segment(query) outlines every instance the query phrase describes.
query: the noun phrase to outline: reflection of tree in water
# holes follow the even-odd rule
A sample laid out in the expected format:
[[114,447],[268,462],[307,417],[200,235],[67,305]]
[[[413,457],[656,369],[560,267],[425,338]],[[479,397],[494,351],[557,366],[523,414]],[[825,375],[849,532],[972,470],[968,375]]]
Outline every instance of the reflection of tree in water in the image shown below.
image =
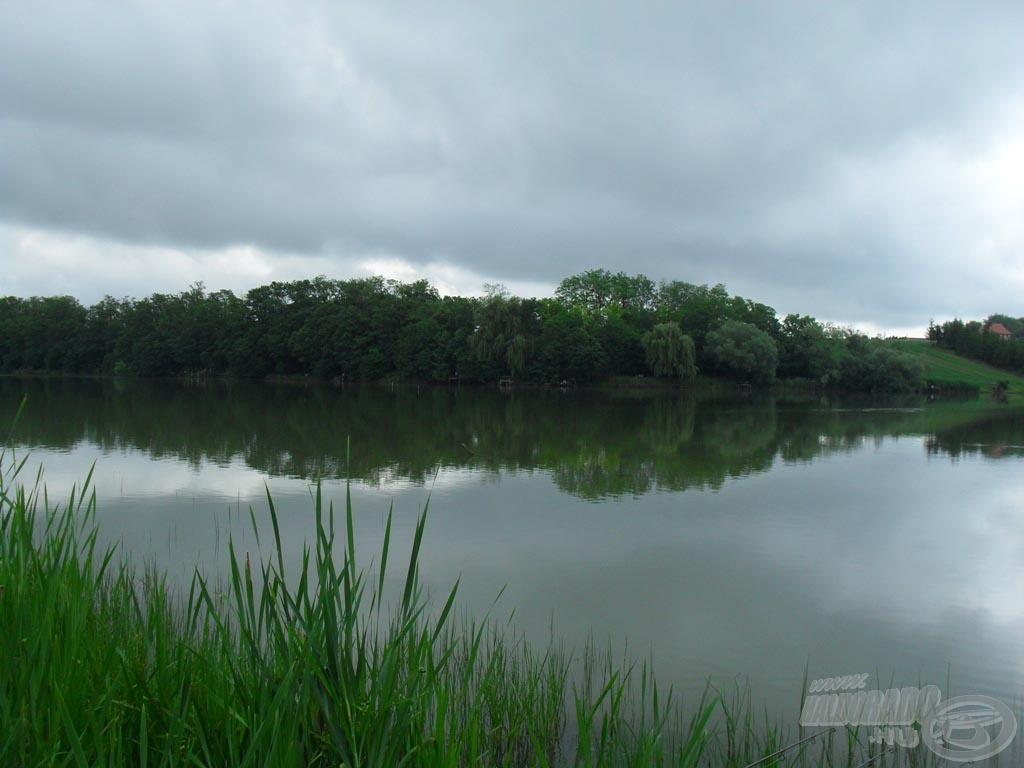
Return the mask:
[[65,451],[83,440],[110,451],[140,450],[156,458],[173,456],[191,464],[240,462],[271,475],[342,478],[348,475],[374,484],[396,477],[423,484],[439,467],[471,469],[494,474],[530,470],[548,471],[559,488],[585,499],[638,495],[657,489],[718,488],[727,479],[765,470],[777,459],[801,461],[897,435],[928,435],[928,451],[954,455],[976,450],[996,455],[1022,451],[1024,425],[1014,409],[991,410],[957,404],[922,407],[919,401],[839,407],[819,397],[757,400],[699,398],[692,393],[609,394],[590,391],[400,390],[219,382],[189,386],[173,383],[1,379],[0,416],[8,424],[25,392],[30,401],[14,436],[19,443]]
[[555,481],[563,490],[583,497],[596,499],[625,495],[638,495],[654,489],[679,491],[695,487],[720,487],[727,477],[744,475],[767,468],[775,455],[776,424],[771,402],[699,403],[693,393],[684,396],[651,400],[645,404],[639,429],[627,422],[619,434],[604,432],[607,440],[596,445],[597,450],[564,455],[555,470]]
[[653,465],[649,462],[620,462],[615,466],[609,467],[606,456],[598,455],[587,455],[575,460],[564,460],[553,468],[553,478],[557,486],[562,490],[585,499],[597,500],[628,495],[639,496],[650,490],[653,483]]
[[650,401],[644,411],[641,429],[643,438],[657,454],[671,453],[679,450],[693,438],[697,398],[693,392],[685,392],[677,398],[660,398]]
[[714,447],[723,458],[746,457],[759,452],[767,446],[773,443],[777,427],[773,402],[769,401],[761,407],[731,408],[714,412],[702,424],[702,439],[709,446]]
[[929,435],[925,442],[926,449],[929,455],[947,455],[955,459],[965,455],[980,455],[990,458],[1019,457],[1024,455],[1024,415],[1014,409],[989,415],[973,423],[955,425]]
[[656,399],[645,403],[638,428],[629,422],[618,422],[623,428],[617,433],[605,431],[606,440],[595,445],[595,450],[563,455],[555,471],[555,481],[563,490],[587,498],[597,499],[625,495],[638,495],[655,488],[676,491],[694,487],[719,487],[727,476],[738,476],[770,465],[774,452],[772,447],[775,425],[770,408],[744,402],[719,408],[707,403],[700,404],[691,393],[681,397]]

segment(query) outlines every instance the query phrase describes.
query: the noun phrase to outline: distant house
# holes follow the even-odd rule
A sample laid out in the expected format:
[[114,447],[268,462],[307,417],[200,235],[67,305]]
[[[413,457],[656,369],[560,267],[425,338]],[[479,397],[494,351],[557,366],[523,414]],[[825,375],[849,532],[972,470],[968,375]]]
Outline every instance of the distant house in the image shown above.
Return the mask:
[[1001,323],[997,322],[992,324],[986,329],[988,333],[996,335],[1005,341],[1010,340],[1012,336],[1011,332]]

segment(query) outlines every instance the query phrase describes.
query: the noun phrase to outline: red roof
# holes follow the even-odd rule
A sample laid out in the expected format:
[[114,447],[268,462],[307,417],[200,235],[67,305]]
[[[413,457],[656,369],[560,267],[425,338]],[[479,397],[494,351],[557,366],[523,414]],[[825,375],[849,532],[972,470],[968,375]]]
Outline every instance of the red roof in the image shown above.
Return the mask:
[[997,322],[989,326],[988,332],[1001,336],[1012,336],[1011,332],[1001,323]]

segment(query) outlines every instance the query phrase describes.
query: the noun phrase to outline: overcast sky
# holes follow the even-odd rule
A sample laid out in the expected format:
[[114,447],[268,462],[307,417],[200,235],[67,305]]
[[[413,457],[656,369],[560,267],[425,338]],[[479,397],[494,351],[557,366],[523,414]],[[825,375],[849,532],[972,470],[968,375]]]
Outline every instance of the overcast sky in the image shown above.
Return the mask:
[[501,282],[520,295],[550,295],[561,278],[595,267],[697,283],[714,283],[777,308],[874,330],[921,332],[929,318],[981,317],[995,311],[1024,316],[1024,3],[960,2],[519,2],[408,3],[0,2],[0,295],[73,294],[87,304],[101,297],[177,292],[196,281],[239,292],[275,280],[379,274],[404,280],[428,278],[444,293],[479,294],[484,282]]

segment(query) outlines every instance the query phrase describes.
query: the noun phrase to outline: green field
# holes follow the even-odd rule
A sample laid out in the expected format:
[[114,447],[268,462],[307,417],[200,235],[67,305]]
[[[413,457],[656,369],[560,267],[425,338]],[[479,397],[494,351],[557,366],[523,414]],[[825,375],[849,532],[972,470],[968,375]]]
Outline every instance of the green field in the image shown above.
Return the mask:
[[1019,376],[983,363],[962,357],[950,351],[938,348],[928,341],[919,339],[899,339],[892,341],[893,346],[902,351],[918,356],[926,366],[926,378],[938,386],[958,384],[974,385],[987,392],[996,382],[1008,381],[1010,393],[1024,394],[1024,377]]

